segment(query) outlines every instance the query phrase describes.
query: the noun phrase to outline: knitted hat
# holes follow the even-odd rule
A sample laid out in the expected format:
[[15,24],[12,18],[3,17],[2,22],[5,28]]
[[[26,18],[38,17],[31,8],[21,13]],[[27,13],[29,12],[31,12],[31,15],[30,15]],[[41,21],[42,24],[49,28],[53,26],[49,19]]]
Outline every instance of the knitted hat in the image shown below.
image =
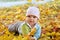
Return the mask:
[[39,9],[36,7],[29,7],[27,10],[26,16],[30,15],[34,15],[35,16],[39,19],[40,13]]

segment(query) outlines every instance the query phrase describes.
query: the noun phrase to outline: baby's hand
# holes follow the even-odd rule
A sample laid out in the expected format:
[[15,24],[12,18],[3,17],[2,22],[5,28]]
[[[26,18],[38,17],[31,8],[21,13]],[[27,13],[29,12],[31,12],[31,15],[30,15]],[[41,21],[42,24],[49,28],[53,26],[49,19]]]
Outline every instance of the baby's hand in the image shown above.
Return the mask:
[[2,32],[0,32],[0,35],[2,35],[6,32],[4,31]]
[[34,36],[33,38],[32,36],[30,40],[35,40]]

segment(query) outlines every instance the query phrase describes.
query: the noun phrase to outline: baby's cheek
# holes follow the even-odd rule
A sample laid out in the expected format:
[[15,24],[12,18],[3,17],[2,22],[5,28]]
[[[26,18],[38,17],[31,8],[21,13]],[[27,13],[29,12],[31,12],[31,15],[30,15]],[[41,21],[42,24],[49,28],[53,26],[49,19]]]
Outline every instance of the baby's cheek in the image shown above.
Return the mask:
[[36,21],[38,20],[34,20],[34,23],[38,22]]

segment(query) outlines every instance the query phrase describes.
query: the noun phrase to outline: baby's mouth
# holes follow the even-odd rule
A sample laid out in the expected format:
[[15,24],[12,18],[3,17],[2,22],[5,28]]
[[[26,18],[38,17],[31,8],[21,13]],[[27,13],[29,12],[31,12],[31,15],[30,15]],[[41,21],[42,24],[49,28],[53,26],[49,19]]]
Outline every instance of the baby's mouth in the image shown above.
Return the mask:
[[29,21],[32,22],[34,21]]

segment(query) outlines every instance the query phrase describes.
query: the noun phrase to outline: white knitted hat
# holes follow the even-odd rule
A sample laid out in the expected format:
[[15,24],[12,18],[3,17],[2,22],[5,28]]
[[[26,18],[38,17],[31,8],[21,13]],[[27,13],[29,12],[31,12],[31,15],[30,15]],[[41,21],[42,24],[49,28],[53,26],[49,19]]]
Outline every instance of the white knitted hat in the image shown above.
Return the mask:
[[30,15],[34,15],[35,16],[39,19],[40,13],[39,9],[36,7],[29,7],[27,10],[26,16]]

